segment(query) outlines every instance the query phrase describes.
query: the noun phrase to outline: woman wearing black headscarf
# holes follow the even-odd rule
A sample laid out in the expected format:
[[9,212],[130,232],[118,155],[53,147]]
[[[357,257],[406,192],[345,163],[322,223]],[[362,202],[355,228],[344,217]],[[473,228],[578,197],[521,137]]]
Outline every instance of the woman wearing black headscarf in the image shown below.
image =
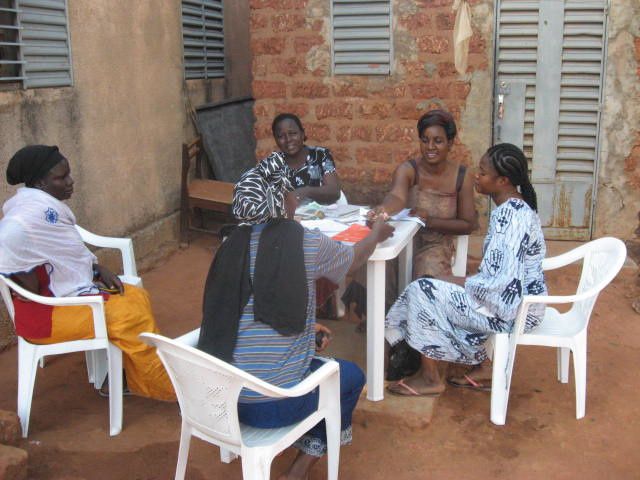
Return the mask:
[[[123,351],[123,361],[129,390],[136,394],[163,400],[175,401],[175,394],[167,375],[154,349],[139,341],[138,334],[147,331],[157,332],[147,291],[122,283],[118,277],[97,262],[97,258],[88,250],[75,227],[76,221],[73,211],[63,202],[73,195],[74,182],[71,176],[69,163],[56,146],[32,145],[19,150],[10,161],[6,173],[10,185],[25,184],[3,206],[4,217],[0,222],[0,274],[11,278],[27,290],[40,295],[57,297],[102,294],[106,300],[104,306],[109,340]],[[80,306],[61,306],[51,307],[27,301],[14,294],[16,333],[32,343],[46,344],[93,338],[93,317],[90,309]]]

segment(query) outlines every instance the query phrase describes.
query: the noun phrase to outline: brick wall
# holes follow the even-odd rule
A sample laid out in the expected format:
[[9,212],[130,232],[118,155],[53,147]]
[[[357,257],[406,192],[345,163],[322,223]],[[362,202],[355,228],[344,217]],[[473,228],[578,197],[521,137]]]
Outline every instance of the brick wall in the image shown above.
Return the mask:
[[[454,70],[452,40],[454,17],[451,8],[453,0],[393,0],[395,62],[392,76],[331,76],[331,69],[329,0],[250,0],[251,47],[253,55],[253,91],[255,99],[257,155],[260,159],[275,147],[270,128],[274,116],[285,111],[296,113],[303,120],[309,144],[326,146],[333,151],[344,188],[351,201],[375,201],[388,187],[392,172],[397,164],[416,154],[418,150],[416,123],[421,114],[433,108],[443,108],[452,112],[458,122],[463,114],[472,85],[473,72],[489,70],[490,41],[477,34],[471,41],[468,73],[462,77]],[[468,163],[472,160],[469,147],[457,140],[450,157]],[[470,0],[471,5],[488,2],[484,0]]]
[[[638,193],[640,190],[640,129],[636,129],[634,145],[630,153],[625,159],[624,169],[628,184],[632,188]],[[627,243],[629,255],[640,265],[640,212],[638,212],[638,226],[634,232],[635,238],[630,239]],[[634,38],[636,69],[638,81],[640,83],[640,36]],[[637,282],[640,286],[640,276]],[[640,102],[640,97],[635,101]]]

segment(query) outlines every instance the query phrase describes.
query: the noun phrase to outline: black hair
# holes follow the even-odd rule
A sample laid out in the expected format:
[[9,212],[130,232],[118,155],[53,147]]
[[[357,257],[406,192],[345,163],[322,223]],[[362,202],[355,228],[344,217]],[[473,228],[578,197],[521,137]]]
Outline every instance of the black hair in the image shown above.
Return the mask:
[[292,113],[282,113],[277,115],[274,119],[272,123],[272,132],[275,137],[276,133],[276,128],[279,123],[285,120],[290,120],[294,121],[301,131],[304,132],[304,127],[303,129],[302,123],[298,116]]
[[501,143],[493,146],[488,149],[486,154],[498,174],[508,178],[512,185],[520,188],[520,192],[524,200],[533,210],[537,211],[537,195],[530,181],[528,173],[528,162],[522,150],[518,147],[509,143]]
[[453,117],[450,113],[443,110],[431,110],[421,116],[417,123],[418,136],[421,137],[424,131],[428,128],[435,125],[440,126],[444,129],[448,140],[450,141],[454,139],[457,132],[457,128]]

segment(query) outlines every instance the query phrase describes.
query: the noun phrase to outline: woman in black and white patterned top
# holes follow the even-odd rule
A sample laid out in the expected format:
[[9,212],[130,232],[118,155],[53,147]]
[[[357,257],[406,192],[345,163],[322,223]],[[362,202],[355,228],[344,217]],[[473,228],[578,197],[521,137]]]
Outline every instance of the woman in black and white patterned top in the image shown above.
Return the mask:
[[282,113],[275,118],[272,124],[272,131],[279,151],[270,153],[270,157],[277,156],[283,157],[287,164],[292,170],[290,179],[300,200],[307,198],[325,204],[334,203],[340,196],[340,185],[334,162],[329,149],[305,145],[306,137],[304,129],[300,120],[296,115],[289,113]]

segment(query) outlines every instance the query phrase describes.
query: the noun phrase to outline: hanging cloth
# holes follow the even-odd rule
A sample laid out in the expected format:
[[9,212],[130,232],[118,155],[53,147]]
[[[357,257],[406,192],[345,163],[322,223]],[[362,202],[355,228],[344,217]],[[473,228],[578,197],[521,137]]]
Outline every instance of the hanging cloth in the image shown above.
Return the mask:
[[462,75],[466,73],[468,65],[469,44],[473,33],[472,31],[470,9],[467,0],[455,0],[452,10],[456,12],[456,16],[453,36],[454,46],[454,62],[457,72]]

